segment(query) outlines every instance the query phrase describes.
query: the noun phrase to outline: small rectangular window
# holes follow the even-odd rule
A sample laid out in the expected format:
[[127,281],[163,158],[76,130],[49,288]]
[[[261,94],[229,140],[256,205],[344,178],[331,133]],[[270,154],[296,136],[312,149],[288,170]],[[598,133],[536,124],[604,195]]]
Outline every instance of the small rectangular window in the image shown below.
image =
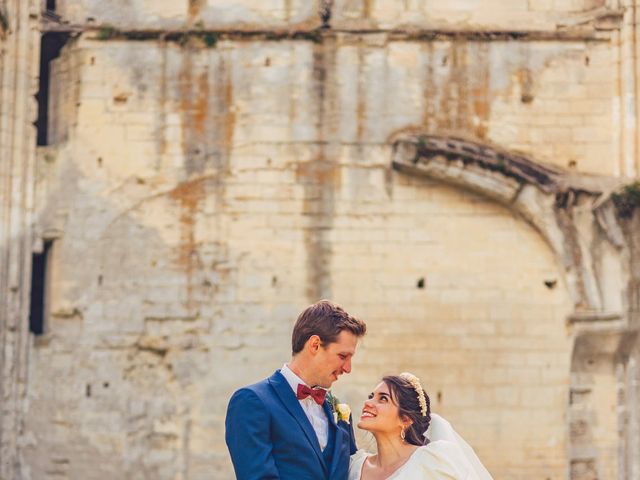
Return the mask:
[[53,243],[52,239],[44,241],[42,252],[33,254],[32,259],[31,293],[30,302],[29,328],[32,333],[36,335],[42,335],[45,331],[46,309],[47,275],[50,251]]
[[69,39],[69,34],[64,32],[48,32],[43,34],[41,38],[40,57],[39,84],[39,89],[36,95],[38,106],[38,116],[35,123],[37,134],[37,145],[40,146],[48,145],[48,131],[50,72],[50,65],[51,61],[59,57],[61,51]]

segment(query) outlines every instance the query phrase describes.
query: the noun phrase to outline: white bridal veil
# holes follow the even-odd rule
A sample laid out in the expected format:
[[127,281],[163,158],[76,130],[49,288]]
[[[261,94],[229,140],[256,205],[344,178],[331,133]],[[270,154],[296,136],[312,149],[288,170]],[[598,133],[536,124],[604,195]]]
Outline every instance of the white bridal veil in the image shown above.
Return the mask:
[[436,414],[432,413],[430,425],[424,435],[432,441],[441,440],[446,440],[455,443],[462,452],[470,464],[479,480],[492,480],[491,475],[483,465],[470,445],[456,432],[448,421]]

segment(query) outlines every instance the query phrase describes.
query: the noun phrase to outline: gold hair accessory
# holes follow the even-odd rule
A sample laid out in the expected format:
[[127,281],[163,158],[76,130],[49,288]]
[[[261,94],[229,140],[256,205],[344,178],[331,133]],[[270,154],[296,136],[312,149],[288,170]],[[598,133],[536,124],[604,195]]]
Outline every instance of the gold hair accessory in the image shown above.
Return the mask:
[[416,392],[418,399],[422,416],[427,416],[427,405],[424,391],[421,385],[419,378],[413,374],[406,372],[402,372],[399,376],[407,380],[412,386]]

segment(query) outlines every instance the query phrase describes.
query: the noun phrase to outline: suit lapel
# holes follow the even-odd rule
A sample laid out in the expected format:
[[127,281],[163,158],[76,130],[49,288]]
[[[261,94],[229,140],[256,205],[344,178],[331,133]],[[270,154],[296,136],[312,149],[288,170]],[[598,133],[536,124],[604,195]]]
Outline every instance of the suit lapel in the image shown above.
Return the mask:
[[325,401],[323,405],[324,410],[328,418],[330,428],[335,430],[335,436],[333,448],[332,464],[328,466],[330,475],[329,474],[329,478],[334,478],[333,473],[336,465],[339,460],[340,456],[340,452],[341,446],[344,441],[343,437],[345,433],[342,428],[337,425],[335,419],[334,414],[330,406],[328,401]]
[[337,426],[333,412],[329,403],[326,399],[323,404],[323,409],[328,419],[330,427],[334,427],[333,428],[337,427]]
[[326,476],[327,470],[327,466],[325,463],[316,434],[293,391],[289,384],[278,370],[268,380],[271,385],[274,389],[281,401],[297,422],[312,446],[324,470]]

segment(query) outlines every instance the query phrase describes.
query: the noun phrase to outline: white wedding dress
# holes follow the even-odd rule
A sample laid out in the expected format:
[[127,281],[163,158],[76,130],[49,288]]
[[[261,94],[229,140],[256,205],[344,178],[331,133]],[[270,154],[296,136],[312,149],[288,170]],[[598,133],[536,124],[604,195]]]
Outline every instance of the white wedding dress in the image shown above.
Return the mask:
[[[473,450],[457,433],[446,420],[432,413],[432,423],[425,435],[432,440],[428,445],[417,448],[407,461],[386,480],[492,480],[492,477],[480,461]],[[364,463],[371,454],[360,449],[351,457],[348,480],[360,480]]]

